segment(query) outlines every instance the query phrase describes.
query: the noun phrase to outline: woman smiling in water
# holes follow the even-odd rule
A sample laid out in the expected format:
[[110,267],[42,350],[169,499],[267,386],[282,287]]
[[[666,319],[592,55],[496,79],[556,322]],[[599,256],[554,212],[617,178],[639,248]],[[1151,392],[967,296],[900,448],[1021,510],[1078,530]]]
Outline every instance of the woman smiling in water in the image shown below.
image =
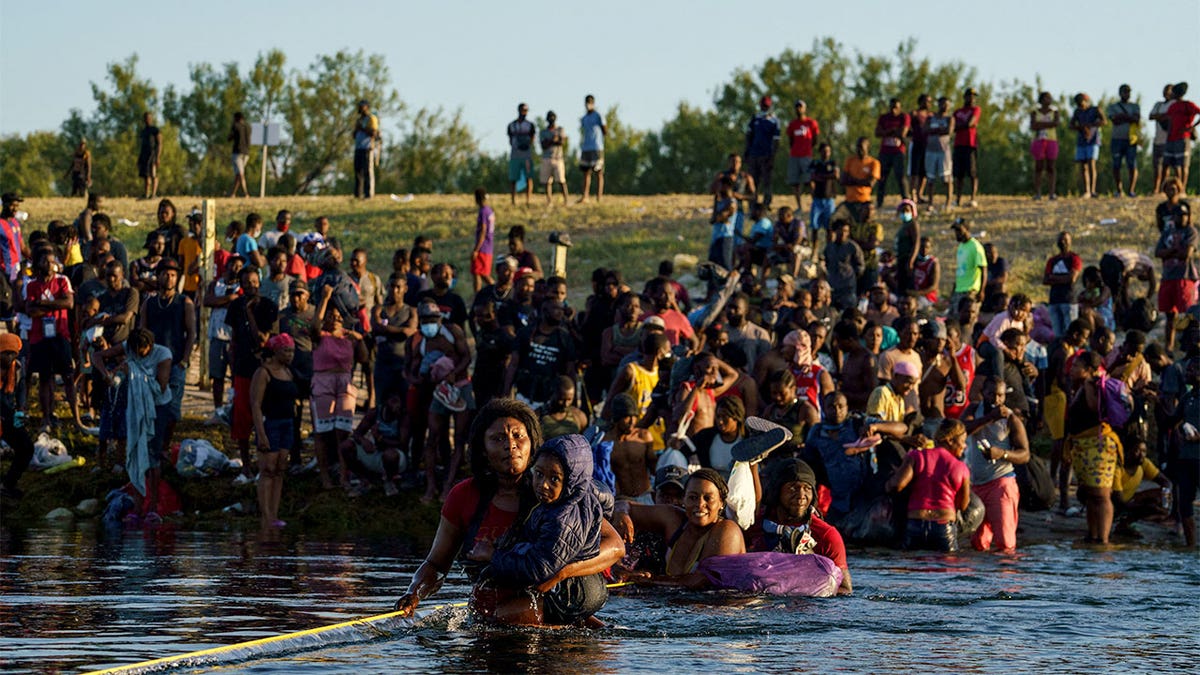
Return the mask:
[[614,518],[614,525],[627,541],[632,541],[635,530],[645,530],[661,534],[666,543],[665,562],[666,576],[655,579],[659,583],[697,588],[708,585],[707,577],[697,571],[700,561],[713,556],[740,554],[745,552],[744,538],[741,530],[735,522],[725,519],[723,515],[728,488],[724,479],[713,469],[704,468],[692,473],[685,485],[684,508],[666,505],[645,505],[629,502],[618,503]]

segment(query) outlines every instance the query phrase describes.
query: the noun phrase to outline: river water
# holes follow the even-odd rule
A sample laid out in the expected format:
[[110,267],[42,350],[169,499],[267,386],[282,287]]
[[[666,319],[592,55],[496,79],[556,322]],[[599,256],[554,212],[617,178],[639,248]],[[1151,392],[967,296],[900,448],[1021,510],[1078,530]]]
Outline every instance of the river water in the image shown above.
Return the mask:
[[[285,652],[265,650],[255,658],[218,666],[222,672],[555,672],[596,673],[644,671],[703,672],[1086,672],[1197,672],[1200,668],[1200,570],[1195,553],[1172,549],[1126,548],[1103,551],[1066,542],[1029,546],[1013,557],[967,553],[951,558],[882,551],[850,551],[855,595],[837,599],[764,599],[634,588],[617,590],[600,616],[611,625],[606,630],[503,630],[475,625],[460,607],[428,611],[416,626],[368,641]],[[71,672],[118,665],[250,640],[387,612],[415,568],[420,553],[400,543],[381,541],[316,541],[299,536],[264,542],[249,534],[176,531],[169,527],[105,537],[88,528],[0,531],[0,670],[7,672]],[[449,604],[467,597],[461,576],[455,573],[436,601]]]

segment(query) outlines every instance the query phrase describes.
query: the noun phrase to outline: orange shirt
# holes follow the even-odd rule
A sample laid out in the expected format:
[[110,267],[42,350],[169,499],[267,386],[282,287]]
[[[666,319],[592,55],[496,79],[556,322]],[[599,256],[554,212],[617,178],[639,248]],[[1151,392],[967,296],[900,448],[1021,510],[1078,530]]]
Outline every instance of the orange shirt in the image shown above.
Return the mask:
[[200,283],[200,273],[190,273],[191,268],[200,259],[202,252],[199,241],[194,237],[188,236],[181,241],[178,250],[183,270],[184,292],[194,293],[198,291]]
[[[862,159],[855,155],[851,155],[846,161],[843,170],[843,175],[856,179],[860,179],[870,176],[872,180],[872,184],[880,179],[881,175],[880,163],[874,157],[868,156]],[[872,186],[846,185],[844,192],[846,201],[851,203],[868,202],[872,199]]]

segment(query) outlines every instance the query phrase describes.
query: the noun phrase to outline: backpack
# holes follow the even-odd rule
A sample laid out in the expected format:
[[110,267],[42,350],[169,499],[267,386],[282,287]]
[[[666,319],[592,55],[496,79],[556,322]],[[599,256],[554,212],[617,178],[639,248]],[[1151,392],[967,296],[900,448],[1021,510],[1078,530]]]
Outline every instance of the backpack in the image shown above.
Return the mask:
[[1124,381],[1118,378],[1109,377],[1102,375],[1100,379],[1099,400],[1099,415],[1101,421],[1116,429],[1122,429],[1129,420],[1134,409],[1133,399]]
[[1020,497],[1020,509],[1030,511],[1040,511],[1050,509],[1054,502],[1055,490],[1055,484],[1046,459],[1031,453],[1028,464],[1014,466]]

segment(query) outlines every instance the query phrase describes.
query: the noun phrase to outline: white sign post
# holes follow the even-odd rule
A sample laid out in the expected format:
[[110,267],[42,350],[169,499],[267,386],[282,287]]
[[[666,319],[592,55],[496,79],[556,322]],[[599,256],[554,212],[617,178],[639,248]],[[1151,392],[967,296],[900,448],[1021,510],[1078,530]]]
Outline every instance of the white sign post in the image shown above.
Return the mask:
[[265,189],[268,147],[280,145],[280,125],[265,120],[261,123],[252,123],[251,128],[251,145],[262,145],[262,163],[260,185],[260,198],[265,197]]

